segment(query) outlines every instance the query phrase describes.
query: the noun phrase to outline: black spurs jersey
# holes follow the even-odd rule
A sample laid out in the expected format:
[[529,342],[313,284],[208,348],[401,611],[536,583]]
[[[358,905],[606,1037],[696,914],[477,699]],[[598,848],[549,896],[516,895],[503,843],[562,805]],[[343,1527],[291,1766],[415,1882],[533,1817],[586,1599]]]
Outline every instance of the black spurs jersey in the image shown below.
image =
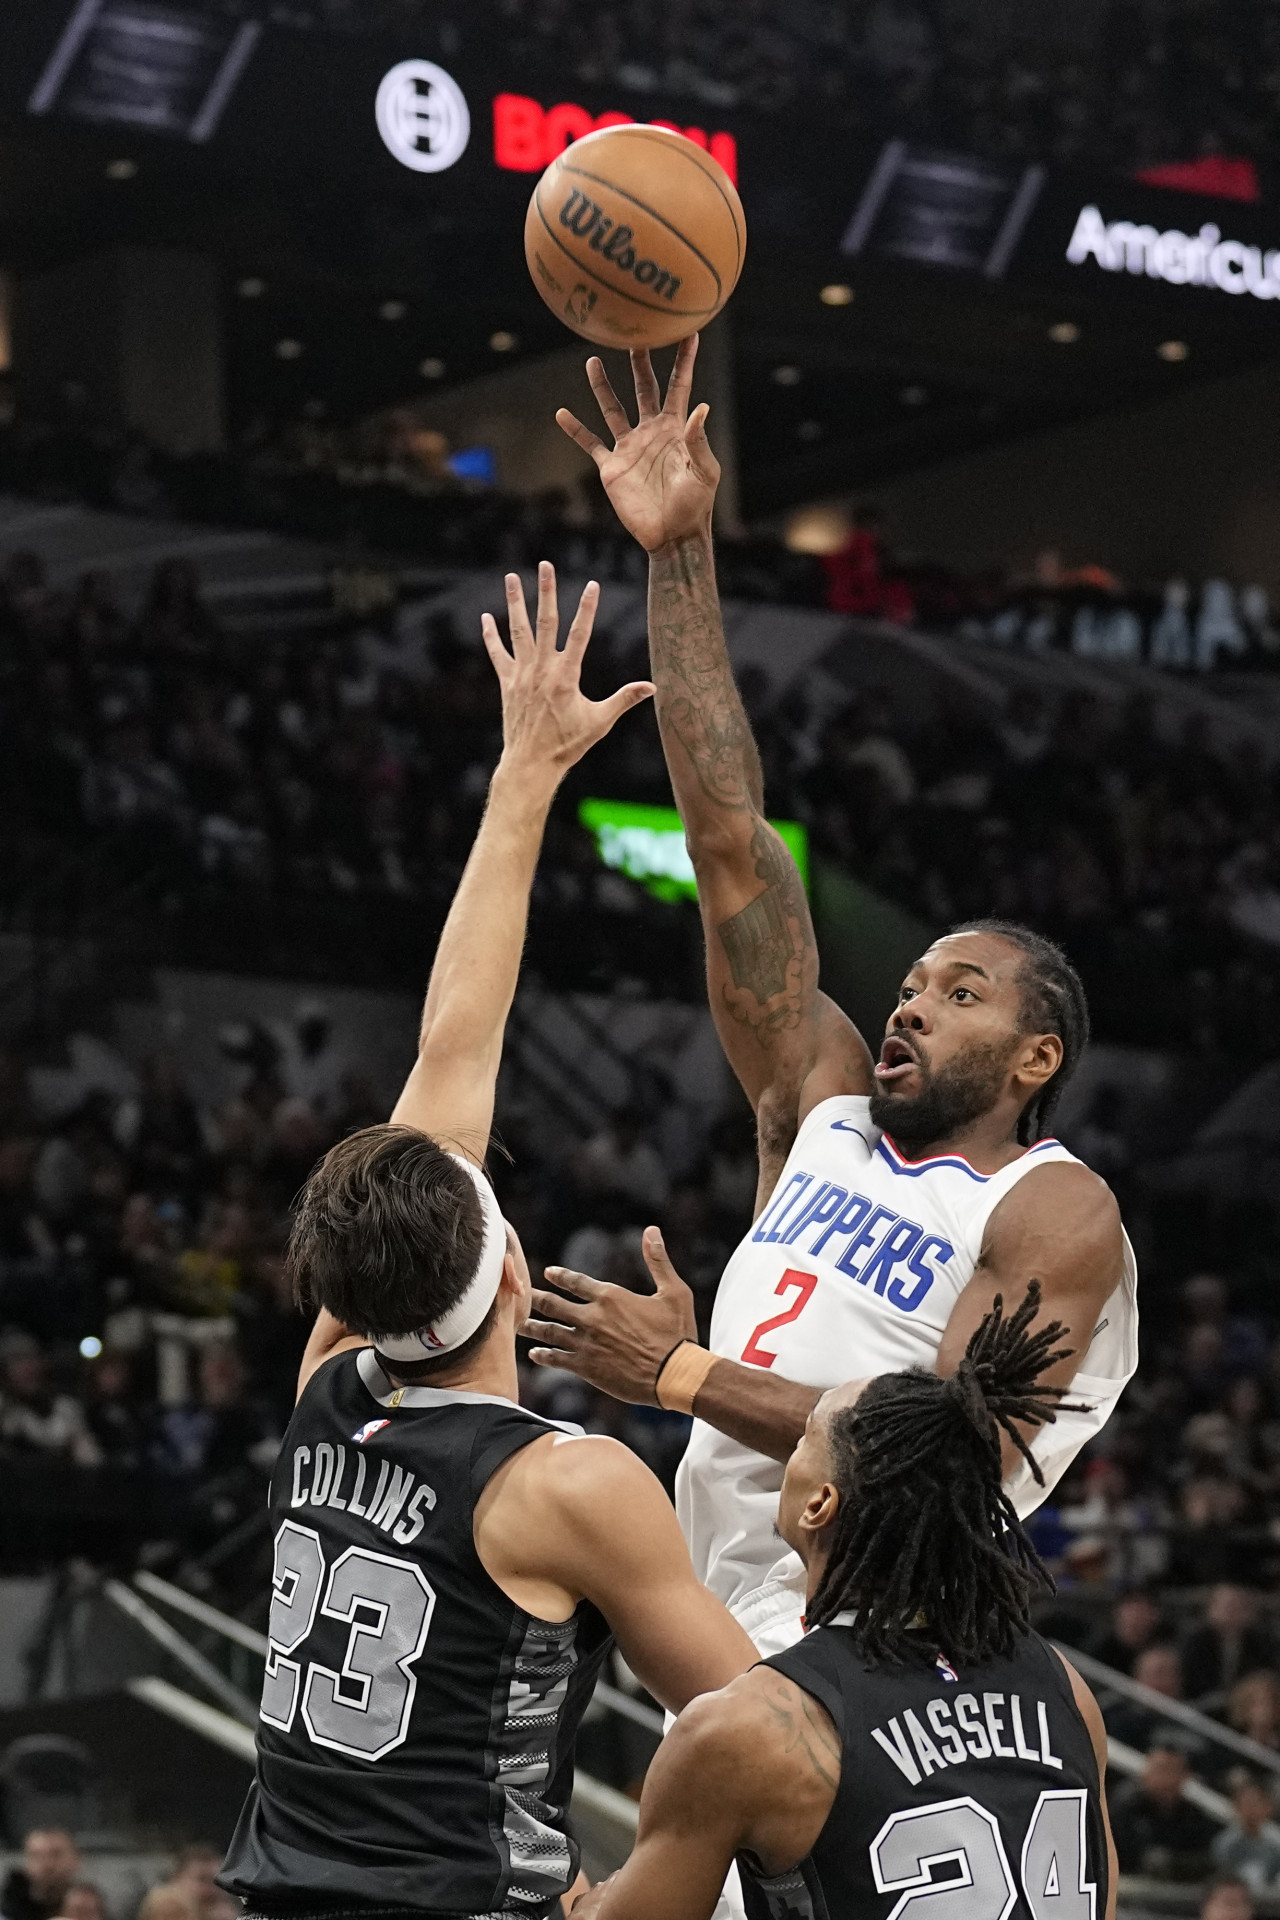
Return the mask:
[[605,1621],[588,1602],[562,1623],[541,1622],[515,1605],[488,1576],[473,1545],[474,1505],[497,1466],[552,1426],[503,1398],[420,1387],[394,1390],[368,1349],[341,1354],[316,1371],[295,1409],[273,1477],[270,1502],[275,1545],[270,1640],[258,1733],[256,1773],[220,1878],[256,1914],[412,1909],[464,1914],[544,1916],[576,1876],[579,1856],[566,1828],[575,1735],[611,1638]]
[[940,1656],[934,1667],[868,1667],[847,1628],[831,1624],[766,1662],[816,1698],[828,1710],[842,1741],[842,1770],[832,1811],[809,1857],[787,1873],[767,1878],[739,1858],[748,1920],[968,1920],[1104,1920],[1108,1896],[1108,1863],[1097,1766],[1091,1739],[1061,1661],[1043,1639],[1027,1634],[1010,1658],[958,1670]]

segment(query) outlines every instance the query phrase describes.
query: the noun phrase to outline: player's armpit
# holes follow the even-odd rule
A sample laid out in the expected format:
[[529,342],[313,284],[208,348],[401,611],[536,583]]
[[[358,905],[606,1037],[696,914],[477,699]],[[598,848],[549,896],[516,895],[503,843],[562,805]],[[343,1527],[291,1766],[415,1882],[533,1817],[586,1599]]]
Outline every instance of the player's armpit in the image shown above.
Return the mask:
[[523,1548],[525,1572],[557,1581],[571,1592],[594,1602],[608,1622],[631,1669],[662,1704],[676,1713],[699,1693],[723,1686],[756,1661],[755,1647],[721,1602],[698,1582],[670,1501],[652,1472],[622,1444],[601,1436],[557,1439],[541,1458],[541,1498],[530,1516]]
[[767,1873],[781,1872],[806,1856],[826,1821],[840,1780],[840,1745],[822,1706],[774,1670],[759,1665],[722,1692],[695,1701],[679,1718],[651,1765],[642,1796],[637,1844],[627,1864],[593,1897],[588,1920],[706,1920],[714,1908],[728,1865],[741,1849],[756,1855]]
[[[1124,1275],[1124,1240],[1118,1205],[1104,1181],[1078,1162],[1051,1162],[1027,1174],[998,1205],[990,1217],[978,1266],[956,1303],[940,1343],[936,1370],[944,1376],[955,1371],[974,1332],[999,1295],[1010,1312],[1022,1301],[1030,1280],[1039,1279],[1042,1291],[1040,1321],[1060,1320],[1065,1328],[1060,1345],[1071,1351],[1042,1375],[1043,1383],[1067,1387],[1079,1370],[1112,1295]],[[1021,1455],[1007,1435],[1002,1442],[1006,1472],[1017,1468]]]

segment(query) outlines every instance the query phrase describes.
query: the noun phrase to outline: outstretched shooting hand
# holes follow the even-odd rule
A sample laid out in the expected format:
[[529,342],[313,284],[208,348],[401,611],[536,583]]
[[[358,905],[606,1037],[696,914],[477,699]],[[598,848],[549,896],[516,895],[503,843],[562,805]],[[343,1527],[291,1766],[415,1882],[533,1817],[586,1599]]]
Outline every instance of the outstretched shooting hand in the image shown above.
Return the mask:
[[708,528],[721,470],[706,438],[707,404],[687,412],[699,337],[695,334],[680,343],[664,401],[647,350],[630,353],[639,420],[634,428],[611,385],[601,360],[594,356],[586,362],[587,376],[614,444],[611,449],[566,409],[557,410],[556,423],[595,461],[608,496],[622,524],[648,552]]

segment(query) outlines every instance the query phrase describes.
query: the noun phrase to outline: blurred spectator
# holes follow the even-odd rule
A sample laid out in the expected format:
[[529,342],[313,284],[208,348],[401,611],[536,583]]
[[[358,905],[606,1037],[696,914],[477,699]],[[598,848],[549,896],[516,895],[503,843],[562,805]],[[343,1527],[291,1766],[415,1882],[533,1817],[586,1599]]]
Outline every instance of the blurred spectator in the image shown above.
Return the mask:
[[1228,1695],[1226,1717],[1230,1725],[1259,1744],[1280,1752],[1280,1675],[1268,1667],[1245,1675],[1233,1685]]
[[222,1864],[223,1852],[206,1844],[194,1844],[182,1849],[174,1874],[161,1890],[179,1892],[193,1901],[200,1920],[236,1920],[239,1911],[236,1901],[216,1885],[215,1877]]
[[1267,1891],[1280,1880],[1280,1837],[1273,1826],[1274,1808],[1270,1792],[1261,1780],[1243,1773],[1234,1782],[1231,1795],[1233,1818],[1215,1837],[1211,1850],[1214,1863],[1221,1870],[1239,1878],[1255,1893]]
[[37,1829],[28,1833],[23,1842],[20,1864],[11,1868],[0,1890],[0,1911],[6,1920],[56,1920],[63,1911],[63,1902],[81,1870],[81,1857],[70,1834],[60,1829]]
[[188,1192],[205,1147],[196,1106],[183,1084],[176,1062],[170,1054],[160,1053],[150,1056],[144,1064],[138,1097],[122,1102],[115,1121],[116,1136],[144,1180],[157,1183],[163,1191]]
[[1211,1886],[1200,1909],[1200,1920],[1255,1920],[1255,1906],[1249,1887],[1242,1881],[1235,1878],[1226,1878],[1217,1881]]
[[1140,1778],[1125,1781],[1110,1798],[1112,1827],[1121,1872],[1160,1879],[1196,1880],[1208,1869],[1210,1848],[1217,1829],[1211,1819],[1181,1797],[1191,1773],[1185,1753],[1169,1745],[1156,1745],[1148,1752]]
[[165,1884],[152,1889],[139,1904],[136,1920],[202,1920],[200,1909],[194,1896],[188,1888]]
[[60,1905],[60,1920],[110,1920],[101,1892],[94,1884],[86,1881],[73,1882],[64,1895]]
[[1088,1649],[1095,1657],[1124,1674],[1132,1675],[1136,1658],[1148,1647],[1168,1632],[1156,1599],[1148,1592],[1142,1589],[1122,1595],[1114,1604],[1107,1629]]
[[1258,1625],[1258,1595],[1249,1589],[1222,1582],[1211,1590],[1205,1610],[1204,1624],[1190,1634],[1182,1649],[1183,1678],[1187,1696],[1193,1700],[1231,1688],[1243,1674],[1271,1665],[1276,1650],[1270,1635]]
[[643,1116],[632,1107],[617,1113],[603,1128],[584,1143],[577,1154],[575,1173],[588,1193],[623,1201],[646,1220],[657,1213],[667,1197],[669,1178],[658,1151],[645,1135]]
[[286,1090],[321,1119],[333,1117],[343,1099],[344,1079],[352,1065],[335,1039],[331,1012],[326,1003],[316,998],[308,998],[297,1005],[291,1027],[282,1030],[281,1075]]
[[[97,1465],[102,1457],[79,1402],[73,1395],[56,1391],[49,1382],[47,1364],[38,1342],[28,1334],[12,1331],[0,1338],[0,1442],[5,1448],[60,1457],[84,1468]],[[6,1909],[5,1920],[15,1920]]]
[[[1182,1666],[1176,1646],[1167,1643],[1147,1645],[1135,1658],[1132,1671],[1133,1679],[1153,1692],[1171,1700],[1181,1700],[1183,1696]],[[1160,1728],[1161,1718],[1159,1711],[1122,1698],[1118,1704],[1107,1709],[1105,1717],[1108,1730],[1122,1741],[1141,1750],[1147,1748]]]

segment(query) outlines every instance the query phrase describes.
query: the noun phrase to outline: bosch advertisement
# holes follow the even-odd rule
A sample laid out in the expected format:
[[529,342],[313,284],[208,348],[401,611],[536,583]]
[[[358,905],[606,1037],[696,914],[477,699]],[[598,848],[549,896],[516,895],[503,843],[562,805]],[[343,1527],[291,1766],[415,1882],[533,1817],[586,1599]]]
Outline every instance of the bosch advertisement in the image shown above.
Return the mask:
[[172,154],[321,193],[395,199],[429,230],[507,231],[531,181],[571,142],[594,129],[641,120],[678,129],[712,154],[738,186],[754,228],[775,260],[803,255],[1106,297],[1208,302],[1222,317],[1280,320],[1280,223],[1261,207],[1038,165],[1015,165],[893,141],[870,146],[839,125],[691,111],[691,103],[641,98],[539,75],[498,71],[484,58],[484,33],[459,30],[457,53],[432,58],[393,44],[306,34],[173,0],[32,0],[0,21],[0,96],[8,115],[119,138],[126,133]]

